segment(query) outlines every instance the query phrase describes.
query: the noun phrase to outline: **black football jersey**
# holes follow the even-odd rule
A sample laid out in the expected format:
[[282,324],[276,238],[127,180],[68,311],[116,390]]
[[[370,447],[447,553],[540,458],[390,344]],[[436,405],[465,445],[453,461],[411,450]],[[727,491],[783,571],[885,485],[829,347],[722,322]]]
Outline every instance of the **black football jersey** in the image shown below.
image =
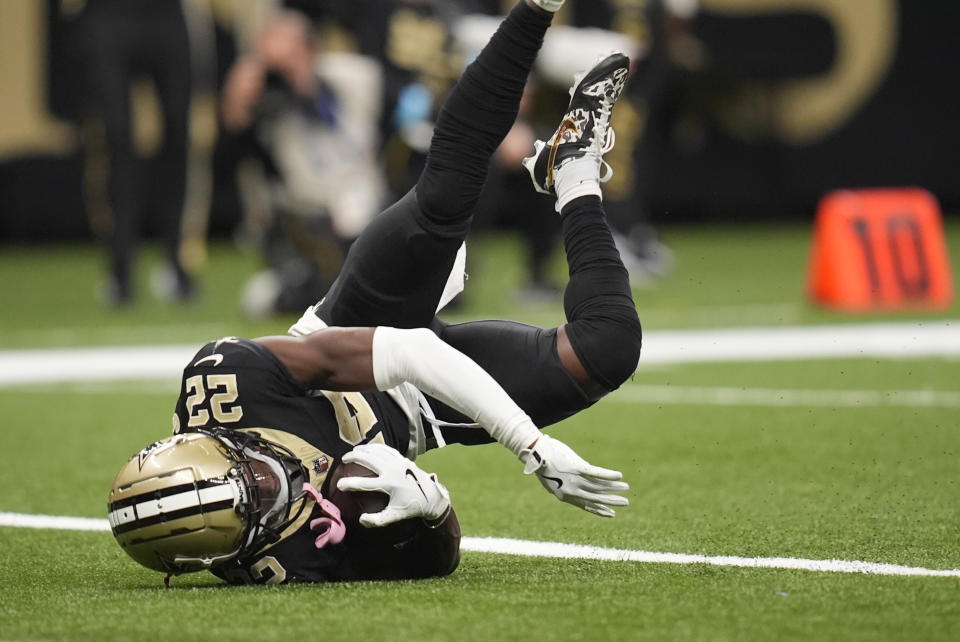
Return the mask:
[[[344,454],[360,443],[382,442],[406,454],[409,440],[408,420],[402,411],[386,393],[310,391],[296,381],[274,354],[262,345],[250,340],[228,337],[207,344],[194,356],[184,370],[173,422],[175,433],[217,427],[256,432],[263,438],[286,447],[296,454],[306,468],[313,486],[322,490],[328,473]],[[233,583],[279,583],[289,581],[329,581],[351,573],[349,535],[343,544],[316,549],[317,534],[309,530],[309,521],[322,513],[311,499],[309,503],[298,519],[282,532],[280,540],[255,554],[217,568],[215,574]]]

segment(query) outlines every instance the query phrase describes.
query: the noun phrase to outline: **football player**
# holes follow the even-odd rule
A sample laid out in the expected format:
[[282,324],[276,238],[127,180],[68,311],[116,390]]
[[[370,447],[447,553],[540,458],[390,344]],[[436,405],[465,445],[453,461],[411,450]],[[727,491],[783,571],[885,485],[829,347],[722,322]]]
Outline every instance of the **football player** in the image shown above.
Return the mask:
[[[426,166],[415,189],[375,219],[352,247],[340,276],[323,300],[306,312],[287,335],[247,340],[230,337],[206,344],[186,366],[174,417],[174,436],[143,449],[120,470],[109,496],[109,520],[118,543],[140,564],[172,574],[208,569],[231,582],[278,582],[437,576],[452,573],[459,560],[459,529],[445,487],[413,462],[416,455],[448,443],[500,442],[556,497],[598,515],[612,517],[615,507],[627,505],[621,473],[589,464],[563,443],[538,430],[589,406],[633,374],[639,356],[641,331],[625,271],[611,239],[602,208],[600,182],[610,174],[601,157],[613,144],[609,113],[624,87],[630,60],[613,53],[575,81],[568,110],[551,140],[538,143],[526,165],[537,189],[557,197],[570,273],[565,296],[566,325],[548,330],[502,320],[445,325],[434,314],[462,285],[463,244],[491,155],[512,125],[527,76],[559,0],[520,0],[458,82],[440,114]],[[343,491],[383,492],[388,498],[382,510],[367,510],[355,525],[341,515]],[[337,476],[342,464],[360,464],[370,475]]]

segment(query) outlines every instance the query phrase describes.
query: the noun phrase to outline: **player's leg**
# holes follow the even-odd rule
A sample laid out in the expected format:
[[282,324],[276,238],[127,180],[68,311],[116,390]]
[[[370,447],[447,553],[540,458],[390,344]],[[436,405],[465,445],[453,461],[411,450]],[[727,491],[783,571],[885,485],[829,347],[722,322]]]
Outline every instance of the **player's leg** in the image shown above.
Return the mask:
[[116,15],[112,9],[101,4],[91,4],[86,10],[84,28],[88,30],[86,44],[85,76],[88,105],[102,122],[109,166],[107,184],[112,219],[107,239],[111,275],[106,294],[112,303],[122,304],[130,301],[133,296],[132,273],[139,235],[140,211],[142,204],[140,163],[135,153],[132,127],[130,96],[131,67],[133,60],[130,30],[124,15]]
[[145,45],[146,57],[150,58],[151,70],[162,109],[164,129],[163,145],[157,157],[154,183],[161,187],[154,196],[159,230],[173,280],[172,296],[178,300],[188,299],[193,293],[192,283],[180,260],[181,231],[185,204],[188,156],[189,124],[192,74],[183,71],[190,68],[190,59],[187,27],[179,2],[156,7],[155,23]]
[[[540,166],[533,174],[534,183],[557,196],[570,277],[563,299],[568,323],[552,330],[503,321],[460,324],[435,328],[444,340],[472,357],[494,376],[539,426],[549,425],[588,406],[608,392],[614,390],[634,372],[640,352],[641,328],[631,293],[628,276],[617,251],[605,216],[600,196],[602,154],[606,147],[609,112],[622,91],[628,62],[624,56],[611,56],[600,63],[575,85],[571,105],[556,135],[546,144],[539,144],[529,167]],[[443,430],[448,441],[477,441],[477,431]],[[459,419],[444,411],[439,416],[448,421]]]
[[[520,0],[475,60],[470,64],[446,100],[438,119],[426,165],[415,189],[375,219],[354,243],[339,276],[322,303],[315,308],[315,314],[328,325],[393,325],[399,327],[423,327],[432,320],[457,253],[469,228],[471,216],[484,182],[490,158],[514,122],[527,77],[553,15],[536,6],[532,0]],[[553,11],[563,2],[536,0],[539,4],[555,5]]]
[[515,122],[530,71],[553,15],[521,2],[514,7],[490,42],[466,70],[440,112],[425,168],[418,181],[416,189],[424,226],[443,237],[463,238],[467,233],[472,215],[485,181],[491,157]]

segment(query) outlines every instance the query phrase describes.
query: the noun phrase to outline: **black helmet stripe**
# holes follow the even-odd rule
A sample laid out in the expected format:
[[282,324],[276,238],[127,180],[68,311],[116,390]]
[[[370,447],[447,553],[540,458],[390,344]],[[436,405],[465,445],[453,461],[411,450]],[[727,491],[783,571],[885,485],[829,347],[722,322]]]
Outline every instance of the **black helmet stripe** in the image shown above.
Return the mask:
[[111,507],[108,517],[114,536],[153,525],[187,517],[227,509],[233,509],[236,504],[235,489],[232,483],[221,478],[197,483],[181,484],[161,490],[147,492],[113,504],[127,504],[118,508]]
[[228,482],[222,479],[215,479],[213,480],[202,480],[154,490],[113,502],[108,504],[108,511],[113,511],[149,500],[155,500],[193,490],[200,490],[211,487],[222,485]]
[[219,510],[233,509],[234,504],[233,500],[222,500],[222,501],[206,504],[200,504],[167,513],[162,513],[141,519],[137,519],[123,524],[118,525],[113,528],[114,535],[118,535],[141,528],[145,528],[162,522],[171,521],[199,514],[215,512]]

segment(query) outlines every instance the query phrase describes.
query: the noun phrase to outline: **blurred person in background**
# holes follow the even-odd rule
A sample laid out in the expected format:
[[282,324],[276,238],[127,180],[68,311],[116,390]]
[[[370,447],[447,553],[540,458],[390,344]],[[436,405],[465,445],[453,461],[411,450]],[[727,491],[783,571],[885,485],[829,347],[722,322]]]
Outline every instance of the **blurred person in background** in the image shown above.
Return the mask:
[[[186,301],[196,293],[193,280],[184,267],[180,257],[181,227],[186,191],[191,83],[191,56],[187,26],[180,0],[87,0],[75,27],[84,70],[84,102],[89,114],[103,124],[108,161],[108,197],[113,221],[108,235],[109,277],[104,294],[108,301],[117,305],[128,304],[134,297],[133,274],[144,214],[153,216],[164,247],[166,270],[155,275],[154,281],[159,295],[169,300]],[[146,176],[145,163],[136,150],[131,103],[131,84],[142,75],[153,81],[162,116],[162,142]]]
[[[380,122],[383,145],[382,161],[392,196],[396,199],[411,188],[422,170],[439,103],[464,65],[471,61],[501,20],[503,4],[468,0],[445,2],[429,0],[290,0],[285,5],[298,8],[320,24],[333,23],[350,33],[359,52],[375,57],[383,67],[383,110]],[[555,126],[554,117],[558,104],[550,103],[540,124],[536,111],[537,83],[532,79],[520,108],[519,119],[492,159],[488,181],[477,209],[475,229],[506,228],[520,233],[526,254],[527,280],[518,297],[523,301],[555,300],[561,291],[549,278],[548,265],[559,244],[560,233],[550,199],[525,188],[529,177],[520,163],[537,137],[549,136]],[[573,69],[560,80],[565,90]],[[473,20],[479,11],[487,14],[486,20]],[[581,67],[590,65],[592,56]]]
[[377,157],[381,76],[378,64],[370,58],[353,54],[319,51],[311,22],[298,11],[286,10],[270,15],[255,37],[253,51],[237,60],[227,74],[221,104],[223,123],[229,133],[244,135],[252,151],[262,162],[266,182],[267,220],[261,222],[263,246],[268,267],[248,281],[242,300],[243,310],[251,317],[301,310],[330,286],[340,269],[346,249],[386,201],[385,181]]
[[447,0],[287,0],[286,6],[302,11],[318,24],[335,25],[348,34],[356,51],[376,59],[382,67],[382,110],[379,123],[384,164],[392,197],[397,199],[414,185],[423,166],[440,103],[462,70],[463,62],[452,48],[452,29],[463,13],[461,3]]

